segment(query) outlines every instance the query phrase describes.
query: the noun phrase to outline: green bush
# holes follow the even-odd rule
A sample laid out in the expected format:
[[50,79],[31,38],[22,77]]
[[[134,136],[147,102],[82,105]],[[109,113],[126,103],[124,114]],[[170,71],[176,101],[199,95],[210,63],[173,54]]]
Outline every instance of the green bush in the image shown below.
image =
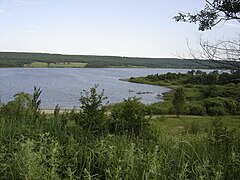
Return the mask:
[[208,110],[208,114],[211,115],[218,115],[216,116],[221,115],[225,115],[226,113],[225,108],[222,106],[212,106],[214,107],[209,107]]
[[194,104],[190,104],[192,105],[187,105],[185,108],[185,114],[190,115],[204,115],[206,114],[206,110],[202,105]]
[[159,105],[155,104],[149,104],[151,105],[146,105],[145,108],[146,114],[151,116],[152,115],[167,114],[167,111],[160,107]]
[[28,94],[23,92],[15,94],[14,96],[14,100],[11,101],[6,104],[3,104],[0,108],[0,116],[7,118],[10,120],[17,121],[22,121],[26,120],[30,122],[31,120],[34,123],[41,119],[40,114],[40,108],[41,100],[39,99],[41,94],[41,91],[39,87],[38,90],[35,86],[34,89],[33,95]]
[[177,116],[178,118],[179,116],[179,115],[183,113],[184,106],[186,99],[184,91],[182,87],[177,89],[176,89],[173,95],[172,104],[175,111],[175,113]]
[[210,86],[206,86],[202,92],[204,98],[216,97],[221,95],[222,91],[221,93],[221,88],[216,85],[208,85]]
[[235,114],[237,112],[238,108],[237,102],[234,100],[226,98],[218,97],[214,98],[209,98],[203,101],[203,104],[206,109],[207,113],[207,114],[212,115],[223,115],[227,113],[230,114]]
[[138,136],[142,134],[144,130],[147,130],[148,124],[147,120],[145,118],[145,108],[143,104],[135,97],[131,98],[125,99],[123,103],[121,103],[114,107],[111,113],[111,121],[109,124],[109,128],[110,132],[119,134],[126,134],[131,135]]
[[76,118],[76,123],[80,125],[84,129],[88,132],[90,132],[94,134],[98,134],[104,131],[103,128],[104,130],[103,124],[104,124],[106,108],[103,105],[103,101],[107,99],[104,95],[104,91],[102,91],[99,95],[97,92],[97,85],[93,86],[95,87],[90,88],[90,92],[88,92],[84,90],[83,91],[81,94],[79,101],[80,101],[81,106],[80,106],[82,111],[79,114],[79,118]]
[[226,99],[225,97],[225,107],[228,113],[231,114],[235,114],[238,110],[238,103],[234,100],[230,99]]

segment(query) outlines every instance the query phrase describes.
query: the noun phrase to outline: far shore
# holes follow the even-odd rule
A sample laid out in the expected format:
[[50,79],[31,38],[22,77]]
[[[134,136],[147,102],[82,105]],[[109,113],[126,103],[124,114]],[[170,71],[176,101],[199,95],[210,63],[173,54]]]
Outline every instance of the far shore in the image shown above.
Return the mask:
[[123,81],[129,82],[130,78],[122,78],[118,80]]

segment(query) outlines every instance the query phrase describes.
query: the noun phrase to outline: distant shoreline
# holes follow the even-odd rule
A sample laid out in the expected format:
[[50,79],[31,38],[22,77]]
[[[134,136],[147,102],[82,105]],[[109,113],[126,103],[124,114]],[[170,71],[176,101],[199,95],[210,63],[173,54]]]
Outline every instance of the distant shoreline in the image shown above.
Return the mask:
[[[43,67],[48,68],[84,68],[82,67],[91,68],[161,68],[184,69],[213,69],[217,68],[215,63],[208,60],[185,59],[173,58],[166,58],[136,57],[114,56],[108,56],[86,55],[66,55],[60,54],[38,53],[11,52],[0,52],[0,67],[3,68],[20,67],[18,68],[24,67],[28,67],[39,68]],[[202,62],[196,62],[200,60]]]
[[127,82],[131,82],[129,80],[131,79],[129,78],[121,78],[118,80]]

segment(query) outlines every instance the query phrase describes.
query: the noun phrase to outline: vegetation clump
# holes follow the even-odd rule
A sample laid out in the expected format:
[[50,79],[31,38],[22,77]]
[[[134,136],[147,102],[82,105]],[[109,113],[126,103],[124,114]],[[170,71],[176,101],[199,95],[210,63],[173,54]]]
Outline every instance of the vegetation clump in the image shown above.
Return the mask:
[[143,135],[145,134],[142,134],[147,132],[149,123],[145,117],[145,109],[143,104],[135,97],[131,98],[129,98],[124,100],[124,102],[117,105],[112,109],[111,114],[112,119],[110,123],[110,132],[113,132],[119,134],[125,134],[133,136],[138,136]]
[[[166,107],[168,107],[168,114],[176,113],[178,117],[180,114],[195,115],[219,115],[240,114],[240,80],[240,75],[238,70],[227,72],[220,73],[217,71],[213,71],[208,73],[198,70],[190,70],[186,74],[178,73],[156,74],[138,78],[131,78],[129,82],[134,82],[150,84],[167,86],[173,89],[173,91],[164,95],[165,102],[159,104],[158,109],[162,109],[162,112],[166,112]],[[161,110],[157,111],[161,113]]]
[[185,97],[184,93],[183,88],[180,88],[176,89],[176,90],[173,95],[173,99],[172,102],[174,110],[177,116],[178,118],[180,114],[182,114],[184,107],[185,101]]

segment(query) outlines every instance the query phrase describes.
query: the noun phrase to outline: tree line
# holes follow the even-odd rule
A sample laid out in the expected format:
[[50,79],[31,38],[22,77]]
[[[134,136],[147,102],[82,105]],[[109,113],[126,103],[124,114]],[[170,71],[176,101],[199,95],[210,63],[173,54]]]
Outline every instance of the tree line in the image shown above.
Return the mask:
[[[190,68],[188,69],[197,68],[216,68],[215,64],[206,60],[201,60],[201,62],[196,62],[190,59],[166,58],[139,58],[129,57],[107,56],[99,56],[77,55],[64,55],[58,54],[36,53],[31,53],[9,52],[0,52],[0,67],[24,67],[24,65],[28,65],[35,62],[54,63],[61,63],[76,62],[87,63],[86,67],[102,68],[117,67],[132,67],[136,66],[154,68]],[[218,68],[229,68],[228,64]]]

